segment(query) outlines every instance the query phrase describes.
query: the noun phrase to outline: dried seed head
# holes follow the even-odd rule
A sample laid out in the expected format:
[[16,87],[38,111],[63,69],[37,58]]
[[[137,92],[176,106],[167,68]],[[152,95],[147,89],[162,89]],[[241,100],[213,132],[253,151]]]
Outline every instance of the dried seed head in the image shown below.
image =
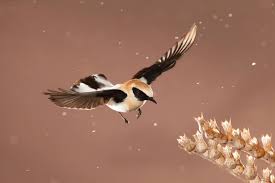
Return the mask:
[[241,135],[242,139],[246,142],[249,142],[251,138],[250,132],[249,129],[244,128],[242,132],[241,131]]
[[240,160],[240,155],[236,149],[232,154],[235,160],[238,161]]
[[232,126],[231,121],[227,121],[227,120],[221,123],[221,124],[225,133],[225,134],[230,135],[232,135]]
[[232,148],[228,145],[226,145],[223,149],[223,153],[225,157],[225,161],[224,164],[227,168],[231,169],[235,169],[237,164],[236,163],[236,162],[232,154]]
[[234,129],[232,130],[232,134],[234,137],[239,136],[240,136],[240,129],[238,128],[239,129]]
[[266,182],[270,182],[270,178],[271,174],[272,171],[268,169],[270,168],[265,168],[267,169],[263,169],[262,176],[263,174],[263,180]]
[[247,166],[254,166],[255,162],[255,158],[253,156],[249,155],[248,154],[246,158],[247,164]]
[[177,140],[181,148],[182,147],[185,151],[189,152],[192,152],[195,148],[196,144],[190,139],[186,137],[185,133],[184,136],[180,136],[179,140],[178,138]]
[[215,129],[219,131],[218,128],[219,130],[219,128],[215,119],[214,120],[210,119],[209,124],[210,128]]
[[266,153],[264,149],[258,144],[256,146],[255,144],[252,148],[252,152],[255,158],[260,158],[264,157]]
[[196,148],[196,152],[201,153],[207,152],[205,151],[209,148],[208,147],[205,141],[204,142],[203,134],[201,132],[197,131],[195,135],[193,135],[193,136],[195,140],[196,146],[195,150]]
[[241,164],[238,164],[235,169],[232,170],[234,174],[239,176],[243,174],[244,168],[245,167]]
[[244,148],[246,144],[244,140],[239,136],[235,136],[233,139],[233,144],[235,148],[240,149]]
[[225,156],[225,157],[232,156],[232,147],[231,147],[228,145],[227,145],[223,148],[223,152]]
[[263,146],[263,147],[265,150],[266,151],[270,151],[272,148],[271,139],[271,135],[270,137],[267,133],[264,137],[263,135],[261,139]]
[[255,164],[254,165],[255,158],[249,155],[248,157],[247,155],[247,163],[246,165],[243,173],[246,179],[248,180],[252,180],[256,178],[257,174],[257,170]]
[[256,137],[254,137],[249,141],[249,145],[250,143],[253,147],[253,145],[257,145],[258,143],[258,141]]
[[219,166],[223,166],[225,161],[225,159],[223,155],[219,155],[221,156],[219,158],[215,160],[215,163]]
[[199,127],[199,131],[202,132],[202,127],[204,123],[204,117],[202,112],[201,115],[202,116],[196,117],[194,118],[197,123]]
[[217,146],[217,142],[214,140],[210,139],[209,141],[208,139],[208,158],[214,160],[218,159],[221,155],[221,153],[222,152],[218,151]]

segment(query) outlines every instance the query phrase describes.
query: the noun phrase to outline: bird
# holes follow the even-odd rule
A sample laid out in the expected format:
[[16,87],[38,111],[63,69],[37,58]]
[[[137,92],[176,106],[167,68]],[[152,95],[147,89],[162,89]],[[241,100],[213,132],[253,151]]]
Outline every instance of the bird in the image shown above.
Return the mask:
[[128,119],[124,117],[123,113],[134,111],[137,111],[137,119],[141,116],[142,112],[141,107],[148,101],[158,104],[153,97],[153,90],[151,86],[152,82],[156,80],[160,75],[174,67],[179,59],[185,54],[194,43],[196,36],[197,28],[196,24],[193,24],[189,31],[167,51],[153,64],[138,71],[131,79],[119,84],[114,84],[110,82],[104,74],[93,74],[83,78],[74,83],[69,89],[65,89],[59,88],[55,90],[48,89],[44,94],[48,96],[48,99],[58,106],[64,108],[75,109],[90,110],[100,106],[104,105],[119,113],[124,122],[129,123]]

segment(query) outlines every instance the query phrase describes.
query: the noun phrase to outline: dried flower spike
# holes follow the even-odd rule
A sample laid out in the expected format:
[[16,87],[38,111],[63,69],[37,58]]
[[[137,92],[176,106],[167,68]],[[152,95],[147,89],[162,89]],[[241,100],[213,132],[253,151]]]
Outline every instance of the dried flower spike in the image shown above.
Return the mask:
[[[256,137],[251,138],[250,130],[245,128],[242,130],[233,128],[231,121],[225,121],[221,123],[222,130],[218,127],[216,120],[205,120],[203,116],[195,118],[200,129],[193,135],[194,141],[184,135],[179,137],[178,142],[180,147],[189,153],[198,155],[204,159],[208,160],[222,168],[224,168],[237,178],[250,183],[275,183],[275,176],[271,174],[271,170],[267,168],[265,169],[259,174],[257,170],[255,159],[263,160],[273,167],[275,167],[275,153],[271,142],[271,138],[268,134],[261,137],[261,145],[258,141]],[[242,155],[246,155],[246,165],[242,164],[241,157]]]

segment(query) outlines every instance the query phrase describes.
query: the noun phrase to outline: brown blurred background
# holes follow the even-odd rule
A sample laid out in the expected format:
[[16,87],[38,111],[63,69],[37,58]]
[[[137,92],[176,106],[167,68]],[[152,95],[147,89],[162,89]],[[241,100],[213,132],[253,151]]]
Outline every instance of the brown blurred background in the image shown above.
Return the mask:
[[[1,89],[0,164],[0,183],[102,183],[115,182],[150,183],[214,182],[221,180],[225,182],[239,182],[224,171],[197,157],[189,156],[178,148],[176,138],[184,133],[192,135],[197,128],[193,118],[203,112],[207,118],[222,120],[231,118],[235,127],[250,127],[252,133],[259,137],[263,133],[274,134],[275,130],[275,6],[273,0],[208,0],[135,1],[123,0],[110,1],[80,0],[0,0],[0,67]],[[195,21],[199,25],[197,44],[182,58],[174,69],[159,78],[153,85],[158,105],[147,103],[143,108],[143,115],[139,120],[135,120],[135,113],[126,114],[131,122],[128,126],[124,124],[119,115],[104,107],[91,111],[73,111],[59,108],[49,102],[42,92],[49,88],[68,87],[76,80],[93,73],[104,73],[115,83],[122,82],[130,77],[139,69],[156,61]]]

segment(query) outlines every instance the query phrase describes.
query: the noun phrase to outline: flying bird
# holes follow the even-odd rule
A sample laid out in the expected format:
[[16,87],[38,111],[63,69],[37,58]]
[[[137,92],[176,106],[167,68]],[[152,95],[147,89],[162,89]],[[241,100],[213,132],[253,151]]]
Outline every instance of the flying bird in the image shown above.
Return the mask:
[[188,49],[193,45],[196,35],[197,26],[194,23],[189,32],[185,35],[151,66],[144,68],[139,71],[129,80],[121,84],[117,84],[115,85],[110,82],[104,74],[94,74],[81,79],[76,82],[67,90],[59,88],[56,90],[49,90],[43,94],[50,96],[49,99],[58,106],[71,109],[83,109],[88,110],[93,109],[101,105],[106,105],[113,110],[118,112],[125,122],[128,123],[128,120],[124,117],[122,113],[133,111],[137,111],[137,119],[142,115],[141,107],[148,101],[155,103],[157,103],[153,96],[153,91],[151,87],[152,82],[155,81],[158,76],[174,67],[178,59],[187,52]]

